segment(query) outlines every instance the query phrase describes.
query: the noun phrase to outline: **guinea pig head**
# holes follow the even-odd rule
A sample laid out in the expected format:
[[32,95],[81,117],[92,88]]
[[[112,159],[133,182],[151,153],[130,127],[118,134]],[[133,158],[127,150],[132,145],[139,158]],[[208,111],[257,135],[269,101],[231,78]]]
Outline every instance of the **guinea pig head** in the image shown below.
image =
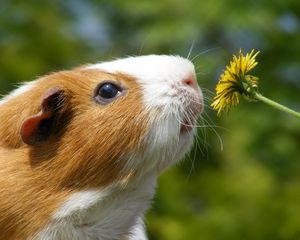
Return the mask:
[[[144,131],[137,131],[137,136],[139,143],[137,148],[132,152],[127,152],[128,159],[124,162],[126,171],[134,170],[142,175],[147,171],[155,170],[159,173],[171,164],[182,158],[191,148],[196,130],[197,119],[203,110],[203,98],[201,90],[198,86],[194,66],[189,60],[176,56],[166,56],[151,55],[147,56],[132,57],[115,61],[91,65],[86,69],[96,69],[108,72],[113,74],[118,73],[122,73],[133,78],[133,80],[139,87],[140,98],[138,103],[133,104],[135,109],[138,105],[141,110],[140,114],[133,116],[136,120],[137,125],[143,126]],[[136,132],[135,127],[130,130]]]
[[29,102],[33,102],[29,112],[22,122],[20,129],[21,137],[26,144],[29,152],[32,168],[37,170],[50,181],[55,181],[58,185],[69,186],[91,186],[108,185],[116,181],[128,181],[131,177],[140,176],[150,171],[154,171],[158,173],[184,156],[192,146],[197,118],[202,111],[203,107],[202,93],[197,83],[193,64],[182,57],[149,55],[151,56],[132,57],[109,62],[85,66],[69,71],[59,72],[38,80],[22,97]]

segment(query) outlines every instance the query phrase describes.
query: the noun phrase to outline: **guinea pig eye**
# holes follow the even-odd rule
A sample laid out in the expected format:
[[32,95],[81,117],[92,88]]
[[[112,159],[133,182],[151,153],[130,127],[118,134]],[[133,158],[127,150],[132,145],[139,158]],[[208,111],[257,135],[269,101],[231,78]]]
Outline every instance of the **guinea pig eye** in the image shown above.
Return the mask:
[[121,87],[113,83],[109,82],[104,82],[106,83],[102,83],[98,88],[95,95],[95,100],[99,103],[104,104],[108,103],[113,100],[120,94],[122,90]]

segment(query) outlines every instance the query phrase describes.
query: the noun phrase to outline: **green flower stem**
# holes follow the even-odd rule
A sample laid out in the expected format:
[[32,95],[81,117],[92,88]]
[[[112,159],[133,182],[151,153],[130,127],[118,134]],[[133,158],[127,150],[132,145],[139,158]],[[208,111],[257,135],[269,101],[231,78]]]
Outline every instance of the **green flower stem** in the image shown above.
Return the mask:
[[259,93],[255,92],[257,93],[254,93],[254,98],[267,104],[277,109],[300,118],[300,113],[293,110],[280,104],[265,97]]

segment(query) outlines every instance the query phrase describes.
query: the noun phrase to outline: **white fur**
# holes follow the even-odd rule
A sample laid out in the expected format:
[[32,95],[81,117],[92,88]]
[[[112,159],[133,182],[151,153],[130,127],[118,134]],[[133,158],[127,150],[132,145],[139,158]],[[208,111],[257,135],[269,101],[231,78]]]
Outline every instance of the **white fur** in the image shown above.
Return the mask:
[[92,206],[98,203],[102,200],[108,195],[108,191],[102,190],[103,191],[97,190],[85,190],[87,191],[83,191],[76,193],[73,194],[54,215],[54,218],[57,219],[68,218],[66,217],[74,216],[78,214],[91,206]]
[[151,174],[144,177],[143,181],[139,181],[133,182],[124,188],[120,186],[114,185],[102,190],[94,190],[84,191],[73,194],[53,216],[52,223],[35,236],[33,240],[97,240],[119,240],[126,236],[128,237],[128,240],[147,240],[142,219],[145,211],[149,208],[151,200],[154,194],[156,182],[156,176]]
[[145,228],[144,223],[142,217],[138,218],[134,226],[131,228],[130,233],[128,236],[128,240],[146,240],[148,239],[145,232]]
[[28,82],[24,84],[10,93],[10,94],[6,96],[0,100],[0,105],[5,103],[11,99],[28,91],[31,90],[34,85],[36,81],[31,81],[33,82]]

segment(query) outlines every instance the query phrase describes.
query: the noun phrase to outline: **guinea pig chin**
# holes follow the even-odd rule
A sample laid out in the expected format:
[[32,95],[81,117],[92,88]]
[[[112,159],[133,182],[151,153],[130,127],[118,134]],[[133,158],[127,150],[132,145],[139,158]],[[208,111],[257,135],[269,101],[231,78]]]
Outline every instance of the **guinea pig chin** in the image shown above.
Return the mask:
[[202,111],[202,96],[200,89],[196,91],[178,91],[181,92],[173,96],[167,96],[165,100],[166,101],[165,106],[152,112],[150,110],[150,127],[145,139],[146,151],[146,156],[152,159],[148,160],[160,171],[164,170],[167,167],[183,158],[186,153],[190,150],[193,144],[196,132],[197,120]]

